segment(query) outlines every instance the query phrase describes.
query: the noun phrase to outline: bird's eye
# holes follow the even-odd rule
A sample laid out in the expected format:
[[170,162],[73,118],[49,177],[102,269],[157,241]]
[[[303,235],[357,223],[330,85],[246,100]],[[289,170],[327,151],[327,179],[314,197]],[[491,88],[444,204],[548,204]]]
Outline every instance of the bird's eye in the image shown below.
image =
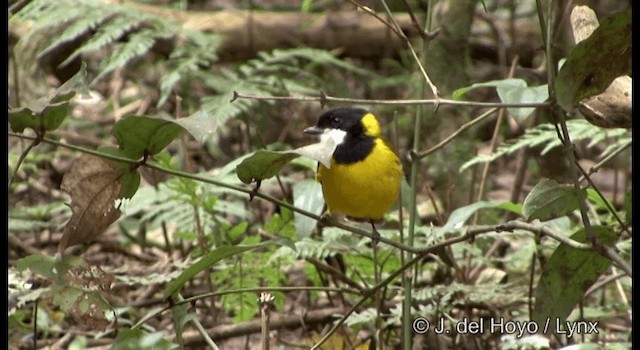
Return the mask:
[[339,118],[334,116],[334,117],[331,118],[331,122],[332,126],[336,127],[337,126],[340,124],[340,120]]

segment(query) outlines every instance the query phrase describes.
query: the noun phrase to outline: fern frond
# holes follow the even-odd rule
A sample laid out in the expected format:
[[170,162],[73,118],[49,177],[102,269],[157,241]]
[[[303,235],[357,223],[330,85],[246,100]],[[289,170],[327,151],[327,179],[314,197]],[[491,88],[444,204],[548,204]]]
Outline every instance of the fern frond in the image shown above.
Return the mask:
[[142,29],[131,34],[127,42],[114,45],[114,52],[104,60],[103,67],[100,72],[92,82],[91,85],[116,69],[121,68],[132,61],[148,52],[153,46],[156,41],[157,37],[156,33],[150,29]]
[[620,152],[626,148],[628,148],[632,143],[632,139],[631,134],[629,134],[622,137],[617,141],[611,144],[605,148],[600,156],[601,160],[607,157],[612,154]]
[[[461,172],[465,170],[474,164],[490,162],[524,148],[528,148],[546,145],[539,154],[543,155],[547,153],[555,147],[561,146],[561,142],[559,139],[554,125],[548,123],[539,125],[534,128],[528,129],[525,134],[514,140],[506,142],[499,146],[497,150],[491,155],[480,155],[475,157],[463,164],[460,168]],[[594,125],[583,119],[572,119],[567,122],[567,129],[573,142],[585,140],[590,140],[586,147],[590,148],[606,140],[611,140],[630,134],[626,129],[603,129]]]
[[59,26],[65,23],[71,22],[86,14],[86,1],[81,1],[74,3],[65,0],[57,1],[35,0],[28,4],[12,17],[12,21],[33,21],[33,31],[45,30],[55,26]]
[[70,42],[76,39],[86,33],[93,30],[103,23],[108,21],[115,16],[117,16],[117,12],[102,13],[95,11],[97,12],[89,12],[84,16],[78,18],[74,23],[67,27],[60,35],[56,35],[55,38],[48,47],[41,51],[40,56],[46,55],[51,51],[65,43]]
[[273,102],[242,99],[229,103],[234,91],[249,95],[256,95],[265,97],[287,95],[293,92],[299,94],[315,94],[325,84],[317,72],[319,67],[335,68],[358,74],[369,74],[365,70],[341,60],[332,52],[324,50],[308,48],[296,48],[294,49],[278,49],[268,52],[259,52],[256,58],[250,60],[233,70],[223,70],[217,75],[208,75],[203,78],[205,85],[217,91],[217,95],[202,98],[202,108],[209,113],[216,116],[217,125],[221,125],[227,120],[238,116],[255,108],[261,103],[271,103]]
[[127,33],[141,27],[144,22],[144,18],[139,16],[132,18],[128,16],[116,16],[111,19],[98,28],[95,34],[83,45],[78,48],[64,61],[59,65],[64,66],[82,54],[99,50],[113,43],[122,37]]
[[[114,46],[111,54],[102,64],[102,68],[94,82],[115,70],[129,64],[135,59],[147,53],[158,40],[173,37],[182,29],[169,19],[145,13],[124,5],[115,5],[93,0],[60,0],[56,1],[34,0],[15,15],[12,20],[33,22],[32,32],[58,33],[51,35],[52,41],[39,55],[45,55],[64,44],[76,40],[90,32],[90,38],[75,49],[73,53],[65,59],[61,65],[65,65],[82,54],[100,49],[110,45]],[[128,35],[125,42],[115,43],[126,35]]]
[[194,72],[198,72],[201,69],[210,65],[218,59],[216,52],[222,41],[220,36],[213,34],[194,31],[185,31],[183,34],[185,43],[172,52],[170,56],[170,63],[171,67],[168,73],[163,76],[160,85],[160,98],[158,102],[158,107],[162,106],[166,101],[171,91],[180,81],[188,79]]

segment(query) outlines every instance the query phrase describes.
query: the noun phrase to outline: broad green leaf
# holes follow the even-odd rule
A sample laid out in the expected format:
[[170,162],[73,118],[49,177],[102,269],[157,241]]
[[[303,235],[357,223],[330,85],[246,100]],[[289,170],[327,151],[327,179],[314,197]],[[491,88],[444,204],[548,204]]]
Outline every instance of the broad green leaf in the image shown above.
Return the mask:
[[69,107],[68,101],[64,101],[56,103],[50,103],[46,98],[42,98],[31,103],[24,107],[9,110],[8,117],[12,131],[17,132],[23,132],[25,128],[30,128],[37,131],[41,129],[48,131],[55,130],[61,125],[68,113]]
[[88,83],[86,79],[87,78],[86,63],[82,62],[81,66],[78,72],[58,88],[56,90],[50,99],[54,103],[58,102],[67,101],[78,93],[84,96],[86,96],[90,94]]
[[512,78],[500,80],[496,80],[485,82],[475,83],[469,86],[460,88],[456,90],[452,93],[452,98],[456,100],[461,100],[464,95],[468,92],[474,89],[482,87],[492,87],[515,88],[524,88],[528,85],[524,80],[520,79]]
[[558,73],[555,83],[556,96],[559,104],[565,111],[572,111],[576,104],[583,99],[600,93],[606,89],[614,79],[620,76],[630,74],[631,70],[631,11],[627,10],[603,19],[600,24],[590,36],[576,45],[569,54],[566,61]]
[[[497,89],[498,94],[502,102],[507,103],[540,103],[546,101],[548,98],[548,87],[545,83],[545,85],[530,87],[515,87],[511,88],[503,86],[498,86]],[[521,121],[526,119],[536,108],[508,108],[509,113],[515,118]]]
[[119,146],[130,159],[140,159],[145,154],[153,155],[161,151],[180,134],[183,128],[172,120],[142,116],[132,115],[119,120],[115,125],[113,129],[113,134],[118,142]]
[[76,256],[67,255],[60,259],[49,256],[39,255],[30,255],[20,259],[15,263],[18,270],[23,271],[28,268],[34,273],[52,279],[58,279],[65,275],[68,270],[73,267],[78,267],[84,264],[83,260]]
[[9,110],[8,117],[11,128],[14,132],[23,132],[25,128],[30,128],[37,131],[41,129],[48,131],[57,129],[62,123],[66,117],[69,111],[69,100],[78,92],[87,95],[89,92],[86,80],[86,64],[83,62],[79,71],[72,77],[58,88],[53,94],[48,97],[43,97],[30,103],[22,107]]
[[[187,322],[193,319],[194,315],[193,313],[188,313],[189,305],[187,304],[181,304],[179,305],[175,305],[172,308],[172,315],[173,323],[175,328],[176,336],[176,340],[182,349],[184,348],[184,344],[182,335],[185,329],[185,326]],[[185,299],[178,293],[172,295],[173,302],[180,302]]]
[[70,313],[84,295],[84,291],[78,287],[72,286],[67,286],[56,284],[52,290],[53,303],[59,306],[64,313]]
[[331,158],[337,146],[331,137],[319,142],[288,151],[275,151],[259,150],[241,162],[236,169],[238,178],[243,182],[249,184],[255,181],[259,181],[270,178],[276,175],[282,167],[297,157],[302,156],[318,161],[327,167],[330,167]]
[[[611,261],[592,250],[582,250],[571,247],[565,244],[560,244],[546,263],[535,291],[535,304],[531,319],[542,326],[549,319],[549,332],[556,332],[556,322],[562,324],[576,305],[582,298],[587,289],[603,274],[607,272],[611,264]],[[616,239],[616,233],[611,231],[604,226],[593,226],[592,231],[596,238],[605,245],[612,246]],[[569,238],[578,242],[586,242],[586,230],[581,229]]]
[[[324,205],[324,200],[320,183],[314,180],[307,179],[296,183],[293,186],[293,202],[296,207],[317,215],[321,215]],[[316,220],[298,213],[294,213],[296,232],[298,238],[308,237],[316,226]]]
[[34,273],[42,276],[52,278],[56,275],[55,266],[56,259],[54,257],[42,255],[30,255],[20,259],[16,261],[16,266],[18,270],[23,271],[28,268]]
[[298,154],[291,152],[282,152],[274,151],[258,150],[251,156],[242,161],[237,167],[236,171],[239,179],[246,184],[270,178],[277,174],[283,166],[293,159],[298,157]]
[[241,156],[231,161],[226,164],[221,168],[216,171],[214,178],[219,179],[223,179],[228,175],[236,171],[238,164],[239,164],[247,158],[252,156],[253,154],[252,153],[248,153]]
[[190,279],[200,272],[205,270],[212,266],[219,261],[225,258],[242,253],[246,251],[254,249],[263,245],[259,244],[258,245],[248,246],[222,246],[208,253],[196,262],[182,272],[180,276],[170,283],[165,289],[163,293],[165,299],[179,291],[182,286]]
[[587,198],[592,202],[602,209],[606,209],[607,207],[607,203],[611,208],[615,207],[605,198],[605,199],[601,198],[599,194],[592,188],[587,188],[589,189],[586,189]]
[[[113,167],[118,169],[121,173],[119,180],[121,183],[121,198],[131,199],[137,191],[140,185],[141,179],[140,173],[135,169],[133,169],[131,164],[129,163],[112,160],[108,160]],[[108,146],[106,147],[101,147],[97,149],[98,151],[123,158],[128,158],[124,151],[118,148]]]
[[121,192],[122,198],[128,199],[132,198],[140,187],[141,179],[140,173],[136,171],[131,171],[124,174],[121,180]]
[[[523,204],[523,213],[527,222],[536,219],[544,221],[563,216],[579,208],[578,197],[572,185],[559,184],[553,180],[549,179],[544,179],[536,185],[526,197]],[[586,195],[585,190],[582,190]]]
[[467,220],[480,209],[494,208],[495,209],[502,209],[521,215],[521,210],[520,205],[509,202],[502,202],[500,203],[488,201],[480,201],[456,209],[450,214],[446,224],[442,227],[445,229],[460,229],[466,220]]
[[212,135],[213,135],[218,128],[219,118],[215,118],[209,113],[203,109],[201,109],[185,118],[180,118],[173,121],[174,123],[179,125],[192,135],[198,142],[203,143]]
[[285,236],[279,236],[270,240],[271,243],[275,244],[280,246],[287,247],[294,251],[297,251],[295,244],[295,242],[289,238]]
[[[528,87],[525,80],[513,78],[472,84],[471,86],[461,88],[454,91],[452,95],[453,99],[459,100],[469,91],[476,88],[485,87],[495,87],[500,100],[505,103],[541,103],[548,99],[548,85],[543,85],[532,87]],[[509,113],[516,118],[522,120],[528,117],[534,110],[534,108],[508,108]]]

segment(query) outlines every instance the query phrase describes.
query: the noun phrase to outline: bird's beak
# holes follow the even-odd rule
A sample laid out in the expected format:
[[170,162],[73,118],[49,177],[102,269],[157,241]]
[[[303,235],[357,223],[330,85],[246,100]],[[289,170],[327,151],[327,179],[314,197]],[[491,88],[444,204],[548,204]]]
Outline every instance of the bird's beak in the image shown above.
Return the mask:
[[325,130],[317,126],[312,126],[312,127],[305,128],[303,132],[310,135],[319,135],[323,133],[324,131]]

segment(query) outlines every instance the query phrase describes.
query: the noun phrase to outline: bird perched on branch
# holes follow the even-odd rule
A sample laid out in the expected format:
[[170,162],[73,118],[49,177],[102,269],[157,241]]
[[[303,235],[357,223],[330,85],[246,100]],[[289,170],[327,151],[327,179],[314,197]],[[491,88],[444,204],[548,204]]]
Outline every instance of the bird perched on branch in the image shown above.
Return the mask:
[[319,163],[316,179],[321,183],[324,198],[330,214],[343,214],[350,218],[371,223],[373,230],[377,234],[374,223],[381,220],[397,199],[403,174],[402,166],[398,157],[384,137],[376,117],[369,111],[358,108],[337,108],[321,113],[315,126],[304,129],[305,133],[320,136],[321,140],[332,139],[337,145],[331,159],[329,167]]

